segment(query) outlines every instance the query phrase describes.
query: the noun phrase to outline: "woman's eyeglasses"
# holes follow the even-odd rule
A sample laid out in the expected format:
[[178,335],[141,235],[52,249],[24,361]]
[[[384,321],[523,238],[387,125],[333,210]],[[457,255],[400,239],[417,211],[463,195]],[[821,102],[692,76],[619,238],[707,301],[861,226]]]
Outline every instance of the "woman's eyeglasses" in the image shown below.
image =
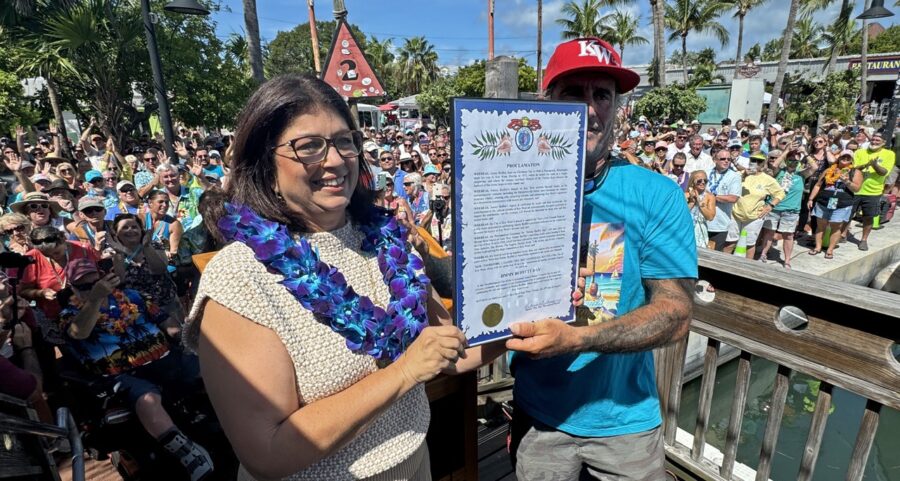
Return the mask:
[[697,179],[693,182],[696,184],[707,184],[708,180],[706,179]]
[[416,184],[413,182],[404,182],[403,185],[406,186],[411,186]]
[[49,204],[47,203],[30,203],[26,205],[26,209],[32,210],[49,209]]
[[74,173],[74,171],[70,169],[59,169],[58,172],[60,174],[69,174]]
[[17,225],[4,230],[3,233],[6,235],[11,235],[14,233],[24,233],[27,229],[28,228],[24,225]]
[[306,136],[297,138],[276,146],[272,150],[285,146],[290,147],[294,154],[294,158],[299,162],[307,165],[320,163],[326,158],[329,147],[334,147],[342,158],[350,158],[360,156],[362,144],[362,134],[356,130],[330,138],[319,136]]

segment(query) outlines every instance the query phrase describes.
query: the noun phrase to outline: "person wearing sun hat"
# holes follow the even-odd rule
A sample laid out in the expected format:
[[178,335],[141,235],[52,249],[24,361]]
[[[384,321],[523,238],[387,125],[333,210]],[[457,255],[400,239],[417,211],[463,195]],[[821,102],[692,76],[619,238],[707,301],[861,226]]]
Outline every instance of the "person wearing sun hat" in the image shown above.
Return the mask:
[[62,230],[65,224],[65,220],[60,218],[59,215],[61,209],[60,205],[56,202],[51,201],[47,194],[39,192],[29,192],[23,195],[21,199],[9,205],[10,211],[22,214],[29,218],[34,227],[38,227],[47,225],[51,225]]
[[[680,187],[665,177],[610,154],[617,112],[622,96],[638,85],[639,74],[622,66],[620,56],[607,41],[589,36],[560,43],[548,62],[542,87],[548,99],[585,102],[588,110],[583,195],[582,252],[592,245],[604,245],[594,258],[618,258],[620,263],[580,261],[579,289],[572,295],[578,321],[572,325],[556,319],[510,325],[514,337],[506,341],[506,347],[514,352],[511,366],[515,371],[514,397],[516,405],[511,426],[510,453],[519,481],[546,479],[578,479],[582,475],[614,479],[665,479],[665,459],[652,350],[685,337],[692,315],[692,291],[697,275],[697,257],[692,220]],[[602,299],[583,286],[597,274],[616,276],[620,287],[604,291]],[[602,301],[610,295],[619,299],[614,304]]]

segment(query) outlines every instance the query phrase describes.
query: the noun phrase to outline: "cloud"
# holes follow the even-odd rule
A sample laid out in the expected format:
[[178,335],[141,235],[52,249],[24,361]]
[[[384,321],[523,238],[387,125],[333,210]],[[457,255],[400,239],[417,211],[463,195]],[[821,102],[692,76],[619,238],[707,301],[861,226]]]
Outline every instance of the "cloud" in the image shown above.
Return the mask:
[[[499,20],[502,24],[516,28],[529,27],[536,28],[537,16],[537,5],[533,2],[529,2],[525,3],[520,0],[507,0],[495,2],[495,20]],[[556,20],[563,17],[562,10],[565,2],[562,0],[552,0],[554,1],[544,2],[542,11],[543,23],[545,30],[549,24],[555,24]]]

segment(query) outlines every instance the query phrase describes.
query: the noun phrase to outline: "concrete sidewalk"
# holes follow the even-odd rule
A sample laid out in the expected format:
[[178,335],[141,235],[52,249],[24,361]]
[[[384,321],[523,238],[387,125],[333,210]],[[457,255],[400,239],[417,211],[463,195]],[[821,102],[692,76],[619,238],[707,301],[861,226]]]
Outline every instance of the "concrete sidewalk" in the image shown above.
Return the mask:
[[[868,285],[879,270],[891,262],[900,260],[900,218],[893,221],[882,225],[881,229],[872,231],[868,240],[869,251],[859,251],[858,245],[862,230],[861,225],[854,220],[851,224],[849,240],[835,248],[833,259],[824,259],[824,251],[814,256],[808,254],[813,245],[813,237],[804,235],[795,243],[791,258],[791,267],[795,270],[855,284]],[[783,241],[779,241],[769,251],[767,265],[777,269],[783,269]]]

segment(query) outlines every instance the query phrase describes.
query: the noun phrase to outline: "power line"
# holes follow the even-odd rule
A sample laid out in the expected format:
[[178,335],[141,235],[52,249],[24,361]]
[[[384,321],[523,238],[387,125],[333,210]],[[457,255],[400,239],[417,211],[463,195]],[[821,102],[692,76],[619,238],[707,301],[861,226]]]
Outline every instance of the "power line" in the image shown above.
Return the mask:
[[[428,39],[455,40],[487,40],[488,36],[436,36],[428,35]],[[376,35],[387,36],[391,38],[397,38],[410,39],[426,35],[401,35],[393,33],[381,32],[373,32],[363,32],[372,35]],[[281,19],[262,17],[258,17],[259,20],[263,20],[296,26],[302,23]],[[494,36],[495,40],[511,40],[534,39],[536,35],[530,36],[504,36],[506,37]],[[217,13],[222,13],[232,15],[239,15],[243,17],[242,13],[227,11],[220,11]]]

